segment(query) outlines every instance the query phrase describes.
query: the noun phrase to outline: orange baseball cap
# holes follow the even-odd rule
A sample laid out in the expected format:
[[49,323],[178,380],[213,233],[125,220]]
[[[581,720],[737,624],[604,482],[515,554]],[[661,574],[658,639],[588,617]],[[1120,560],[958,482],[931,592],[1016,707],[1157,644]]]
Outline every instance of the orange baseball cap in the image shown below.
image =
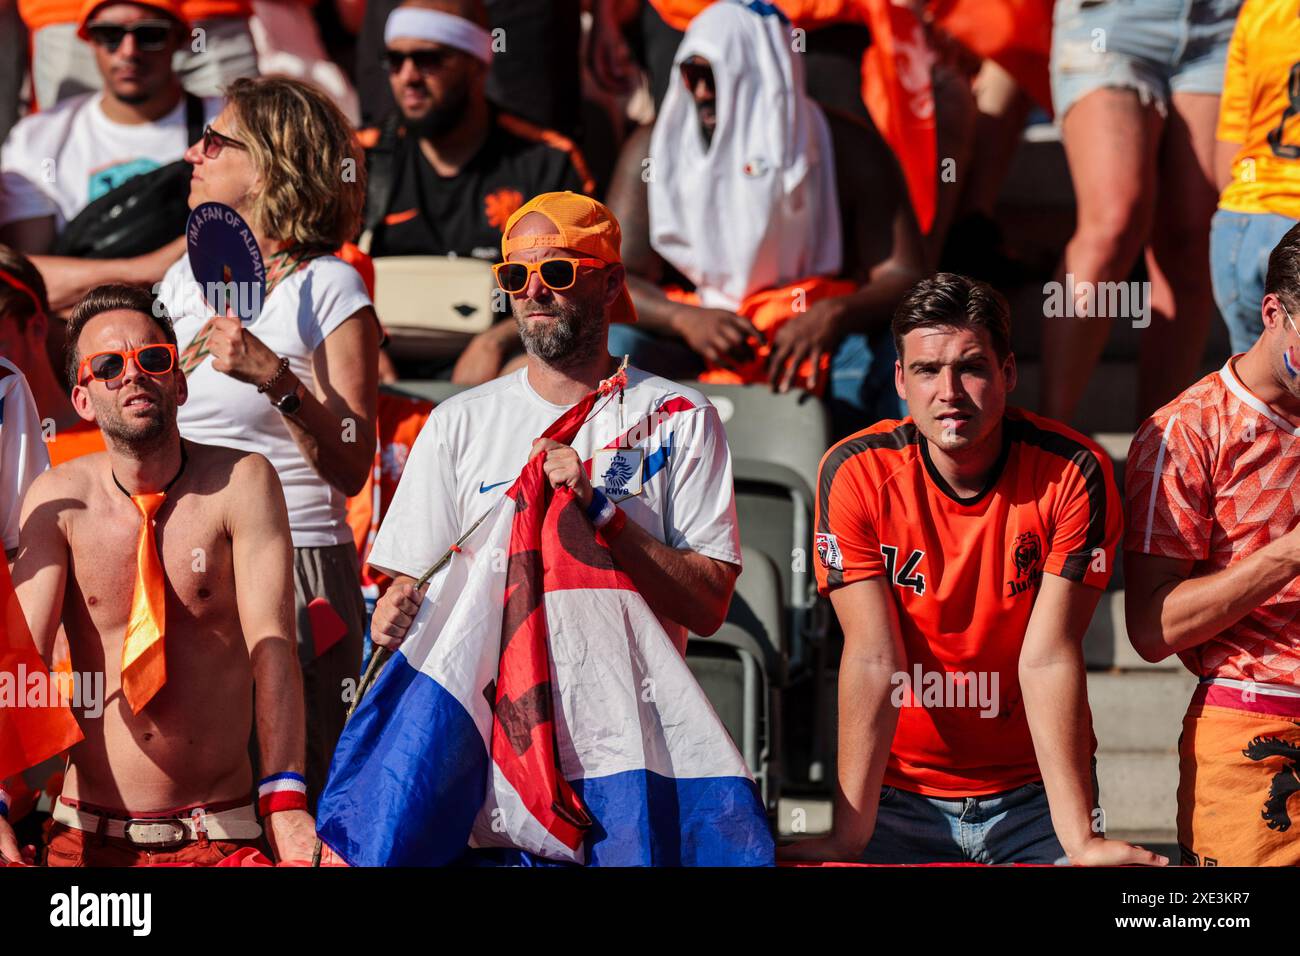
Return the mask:
[[86,28],[96,10],[111,3],[124,2],[155,9],[176,21],[184,28],[188,28],[188,23],[181,11],[179,0],[84,0],[79,13],[77,37],[89,43],[90,38]]
[[[512,252],[535,247],[560,247],[572,249],[610,264],[621,263],[621,228],[613,213],[603,203],[583,194],[566,191],[539,194],[516,210],[507,221],[502,232],[502,256],[507,259]],[[555,227],[555,233],[511,238],[510,233],[515,224],[524,216],[533,211],[549,219]],[[633,323],[638,321],[626,282],[621,293],[611,309],[611,322]]]

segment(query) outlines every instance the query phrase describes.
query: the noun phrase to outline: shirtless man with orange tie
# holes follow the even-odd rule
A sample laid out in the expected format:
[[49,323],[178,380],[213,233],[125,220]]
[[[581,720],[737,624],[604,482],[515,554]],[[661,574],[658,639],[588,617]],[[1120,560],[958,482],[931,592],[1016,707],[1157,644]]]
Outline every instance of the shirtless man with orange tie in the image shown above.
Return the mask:
[[[103,286],[91,292],[74,311],[68,327],[69,371],[76,411],[102,429],[108,451],[78,458],[41,475],[25,498],[13,581],[38,648],[46,657],[61,617],[69,637],[74,671],[103,671],[106,702],[101,720],[78,716],[85,739],[70,750],[70,768],[47,835],[46,863],[53,866],[124,866],[179,862],[210,865],[266,835],[278,859],[309,859],[316,834],[305,800],[303,696],[294,635],[291,548],[286,506],[276,473],[260,455],[181,440],[175,411],[187,398],[186,380],[176,365],[176,338],[165,313],[156,319],[151,295],[129,286]],[[248,742],[255,712],[264,779],[255,810]],[[15,846],[11,829],[0,818],[0,850]]]

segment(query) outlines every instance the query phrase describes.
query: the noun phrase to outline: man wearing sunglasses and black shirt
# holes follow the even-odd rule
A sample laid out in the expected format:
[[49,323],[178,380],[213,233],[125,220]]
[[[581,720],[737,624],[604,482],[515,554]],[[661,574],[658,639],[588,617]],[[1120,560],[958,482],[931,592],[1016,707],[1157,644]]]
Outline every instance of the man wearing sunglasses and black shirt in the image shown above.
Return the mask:
[[[370,179],[365,222],[372,237],[369,252],[375,257],[412,255],[469,256],[497,262],[502,229],[508,217],[530,197],[550,191],[594,191],[594,184],[582,155],[567,138],[520,119],[490,104],[484,91],[495,44],[481,0],[408,0],[388,15],[383,58],[398,109],[377,128],[362,131]],[[458,379],[472,385],[498,373],[506,352],[521,350],[513,322],[501,322],[466,349],[476,369]],[[508,43],[527,43],[530,38],[511,34]]]
[[[87,2],[83,8],[78,35],[91,44],[105,88],[99,92],[73,97],[25,118],[13,128],[0,154],[0,240],[33,257],[48,286],[52,306],[57,310],[68,307],[91,287],[102,282],[125,280],[147,285],[156,281],[180,252],[175,243],[140,259],[101,263],[47,256],[58,234],[84,207],[136,176],[180,159],[189,145],[186,98],[172,64],[173,55],[190,36],[175,0],[133,0],[129,2]],[[203,119],[211,119],[221,110],[219,98],[202,102]]]
[[[67,633],[74,670],[103,673],[102,715],[72,708],[85,738],[70,749],[70,765],[47,838],[45,863],[58,866],[212,865],[244,846],[260,846],[263,833],[280,859],[308,859],[314,843],[314,823],[306,808],[303,698],[294,629],[292,547],[285,500],[275,469],[260,455],[181,439],[176,410],[187,398],[186,378],[177,365],[175,333],[165,312],[144,289],[110,284],[91,291],[70,316],[67,369],[77,414],[99,426],[108,449],[53,468],[32,483],[24,502],[12,579],[38,649],[47,659],[60,618]],[[248,745],[255,716],[263,782],[255,790]],[[13,851],[13,835],[0,819],[0,846]]]

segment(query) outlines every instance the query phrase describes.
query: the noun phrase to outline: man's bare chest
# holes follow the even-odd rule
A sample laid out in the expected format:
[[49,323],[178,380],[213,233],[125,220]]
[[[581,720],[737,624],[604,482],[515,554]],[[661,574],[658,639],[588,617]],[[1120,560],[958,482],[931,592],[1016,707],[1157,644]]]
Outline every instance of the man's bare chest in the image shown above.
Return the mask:
[[[191,495],[163,504],[150,530],[165,580],[164,589],[169,615],[180,608],[196,620],[231,611],[234,586],[230,537],[221,514],[210,497]],[[143,517],[133,508],[116,507],[81,513],[69,519],[69,598],[81,604],[100,629],[124,626],[128,618],[139,567],[139,540]]]

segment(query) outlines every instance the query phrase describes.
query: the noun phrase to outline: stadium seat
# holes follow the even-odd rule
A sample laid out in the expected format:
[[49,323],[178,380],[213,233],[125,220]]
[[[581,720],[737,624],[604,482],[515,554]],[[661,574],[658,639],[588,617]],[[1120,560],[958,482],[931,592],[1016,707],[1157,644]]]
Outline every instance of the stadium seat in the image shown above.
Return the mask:
[[706,638],[691,634],[688,641],[687,662],[756,779],[769,812],[774,813],[780,796],[782,779],[781,714],[781,693],[785,680],[784,615],[779,598],[779,576],[773,562],[759,550],[742,546],[743,567],[725,622],[716,634]]
[[395,385],[389,385],[381,386],[382,389],[393,394],[421,398],[432,402],[436,405],[464,390],[466,386],[447,381],[435,380],[403,380]]
[[800,392],[778,394],[763,385],[742,386],[689,382],[705,394],[718,409],[725,427],[732,456],[741,544],[766,554],[779,574],[791,681],[813,680],[814,723],[807,779],[818,784],[825,778],[829,756],[829,709],[826,705],[827,633],[831,616],[828,601],[817,596],[814,570],[813,523],[819,461],[831,443],[829,417],[823,403]]
[[388,350],[395,359],[425,360],[453,358],[461,353],[474,335],[486,330],[493,322],[494,291],[496,287],[490,263],[468,257],[410,256],[373,258],[375,273],[375,307],[388,336]]
[[717,385],[692,381],[719,410],[731,449],[742,543],[766,553],[781,575],[782,603],[790,618],[788,629],[792,668],[807,665],[807,643],[817,597],[812,563],[813,518],[818,465],[830,442],[829,418],[823,404],[800,393],[775,394],[766,386]]

